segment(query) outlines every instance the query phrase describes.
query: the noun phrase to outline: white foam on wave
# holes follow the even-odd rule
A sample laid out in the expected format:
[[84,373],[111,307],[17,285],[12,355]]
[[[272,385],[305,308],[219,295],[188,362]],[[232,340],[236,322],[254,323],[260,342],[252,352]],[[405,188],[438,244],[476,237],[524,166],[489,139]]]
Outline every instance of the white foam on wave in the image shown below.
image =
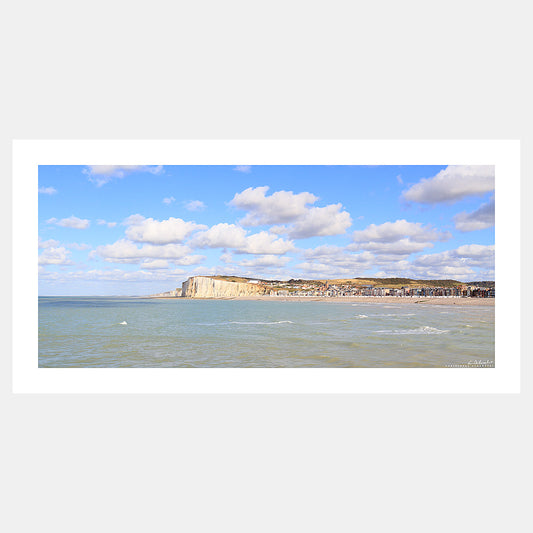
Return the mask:
[[229,324],[250,325],[270,325],[287,323],[294,324],[294,322],[287,320],[281,320],[283,321],[265,322],[248,322],[234,321],[228,322]]
[[363,314],[358,314],[360,315],[355,315],[354,319],[355,318],[359,318],[360,319],[364,318],[368,318],[368,316]]
[[375,316],[388,317],[396,317],[411,316],[415,316],[415,313],[390,313],[386,314],[377,315]]
[[440,330],[436,328],[428,326],[423,326],[415,329],[403,330],[378,330],[374,333],[379,333],[395,335],[415,334],[439,334],[448,333],[450,330]]
[[127,323],[128,322],[124,321],[119,324],[120,325],[127,325]]
[[197,323],[197,325],[202,326],[226,326],[231,324],[246,325],[270,325],[281,324],[285,323],[294,324],[294,322],[286,320],[281,321],[266,322],[258,321],[259,322],[237,321],[222,322],[212,323]]

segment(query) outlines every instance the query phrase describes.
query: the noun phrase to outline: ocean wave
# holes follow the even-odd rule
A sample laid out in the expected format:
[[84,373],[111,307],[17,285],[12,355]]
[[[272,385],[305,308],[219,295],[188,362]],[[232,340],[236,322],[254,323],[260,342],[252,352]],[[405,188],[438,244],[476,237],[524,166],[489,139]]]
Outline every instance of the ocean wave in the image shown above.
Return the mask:
[[415,329],[401,330],[381,330],[373,331],[376,333],[389,334],[393,335],[412,334],[439,334],[448,333],[450,330],[441,330],[433,327],[427,326],[423,326]]
[[283,321],[265,322],[251,322],[231,321],[226,324],[252,325],[270,325],[287,323],[294,324],[294,322],[287,320],[281,320]]
[[354,318],[368,318],[368,315],[360,314],[359,315],[355,315]]

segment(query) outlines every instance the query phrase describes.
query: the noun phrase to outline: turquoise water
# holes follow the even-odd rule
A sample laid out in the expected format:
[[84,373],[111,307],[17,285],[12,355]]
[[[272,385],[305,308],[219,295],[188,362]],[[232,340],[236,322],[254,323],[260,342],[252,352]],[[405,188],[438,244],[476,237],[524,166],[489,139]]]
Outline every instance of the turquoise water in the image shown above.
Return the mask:
[[364,302],[314,301],[307,302],[289,301],[188,300],[182,299],[160,300],[99,297],[39,297],[39,367],[439,367],[483,361],[494,361],[494,307],[420,304],[401,302],[397,304]]

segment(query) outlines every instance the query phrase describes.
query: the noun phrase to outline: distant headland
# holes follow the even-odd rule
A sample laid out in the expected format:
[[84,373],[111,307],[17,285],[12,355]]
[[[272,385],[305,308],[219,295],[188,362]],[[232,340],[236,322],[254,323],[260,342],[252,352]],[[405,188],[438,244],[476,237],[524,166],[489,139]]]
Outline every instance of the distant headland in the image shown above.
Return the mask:
[[181,288],[149,296],[151,298],[212,298],[216,299],[251,298],[271,299],[268,297],[281,298],[339,298],[362,297],[451,298],[495,298],[495,281],[480,281],[462,282],[455,280],[418,280],[407,278],[352,278],[319,280],[291,279],[287,281],[231,276],[193,276],[184,281]]

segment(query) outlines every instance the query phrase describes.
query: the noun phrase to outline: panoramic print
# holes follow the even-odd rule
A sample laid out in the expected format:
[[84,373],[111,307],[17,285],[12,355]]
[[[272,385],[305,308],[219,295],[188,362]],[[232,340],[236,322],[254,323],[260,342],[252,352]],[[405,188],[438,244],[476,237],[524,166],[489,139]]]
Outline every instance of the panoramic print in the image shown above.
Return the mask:
[[39,367],[72,368],[111,367],[178,368],[414,368],[491,368],[495,366],[495,166],[314,166],[236,165],[226,166],[131,166],[39,166]]

